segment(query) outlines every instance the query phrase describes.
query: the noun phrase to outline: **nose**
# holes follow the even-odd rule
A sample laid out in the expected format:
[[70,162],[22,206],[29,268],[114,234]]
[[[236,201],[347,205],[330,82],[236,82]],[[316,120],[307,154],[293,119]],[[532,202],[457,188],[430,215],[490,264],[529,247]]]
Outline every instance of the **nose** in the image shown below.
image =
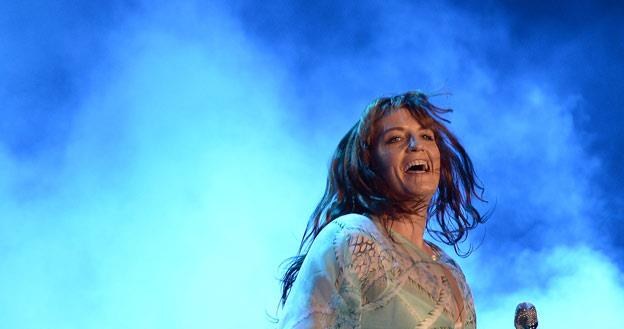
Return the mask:
[[420,148],[420,143],[415,136],[410,136],[408,140],[408,150],[411,151],[418,151]]

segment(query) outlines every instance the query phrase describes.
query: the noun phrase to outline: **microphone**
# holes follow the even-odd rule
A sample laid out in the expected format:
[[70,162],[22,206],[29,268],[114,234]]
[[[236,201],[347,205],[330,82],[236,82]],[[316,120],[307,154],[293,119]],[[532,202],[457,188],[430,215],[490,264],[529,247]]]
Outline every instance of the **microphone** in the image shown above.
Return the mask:
[[515,313],[514,324],[516,329],[536,329],[538,326],[537,314],[535,306],[528,302],[524,302],[517,305]]

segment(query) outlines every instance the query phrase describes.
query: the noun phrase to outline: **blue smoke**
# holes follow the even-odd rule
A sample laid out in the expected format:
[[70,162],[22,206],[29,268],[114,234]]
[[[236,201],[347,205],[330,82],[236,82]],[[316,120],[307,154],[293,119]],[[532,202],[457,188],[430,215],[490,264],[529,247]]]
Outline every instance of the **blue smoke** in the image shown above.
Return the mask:
[[[547,5],[504,6],[490,1],[478,7],[438,2],[433,4],[392,1],[383,5],[352,5],[327,1],[303,4],[288,1],[205,4],[188,0],[174,4],[127,2],[1,4],[6,14],[0,31],[4,45],[0,51],[0,120],[0,324],[7,328],[206,328],[269,328],[279,297],[279,263],[295,253],[307,218],[322,194],[328,160],[336,144],[373,96],[416,89],[450,95],[432,97],[434,103],[454,108],[451,125],[472,156],[494,212],[491,221],[472,236],[472,243],[480,246],[470,258],[461,261],[474,292],[480,328],[510,327],[516,303],[527,300],[536,304],[543,327],[556,328],[587,322],[608,326],[615,322],[617,310],[624,306],[618,216],[622,174],[615,170],[622,144],[614,127],[621,114],[603,110],[622,103],[610,96],[622,85],[617,64],[623,46],[609,41],[624,30],[617,19],[618,9],[593,6],[589,9],[572,6],[554,20]],[[582,12],[606,19],[577,21]]]

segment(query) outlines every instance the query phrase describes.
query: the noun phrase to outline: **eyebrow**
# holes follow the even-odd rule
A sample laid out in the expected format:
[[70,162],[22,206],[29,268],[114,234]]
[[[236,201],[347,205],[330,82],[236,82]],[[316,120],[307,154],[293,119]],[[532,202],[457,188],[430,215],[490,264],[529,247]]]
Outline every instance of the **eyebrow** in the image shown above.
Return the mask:
[[[396,130],[401,132],[406,130],[406,128],[402,126],[396,126],[389,128],[382,131],[381,134],[382,136],[388,133],[389,132]],[[422,127],[417,131],[428,131],[433,133],[434,131],[430,128]]]

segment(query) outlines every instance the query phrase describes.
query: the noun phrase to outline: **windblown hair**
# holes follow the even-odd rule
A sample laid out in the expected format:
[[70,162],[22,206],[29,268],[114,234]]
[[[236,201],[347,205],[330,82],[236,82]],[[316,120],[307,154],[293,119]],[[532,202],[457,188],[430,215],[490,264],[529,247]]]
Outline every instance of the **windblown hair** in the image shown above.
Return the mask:
[[442,123],[450,123],[443,115],[453,110],[438,108],[430,103],[427,96],[420,92],[409,92],[395,96],[378,98],[369,104],[358,121],[340,141],[332,157],[324,194],[309,220],[298,251],[298,255],[289,259],[289,264],[282,278],[282,288],[281,303],[284,304],[312,243],[323,228],[335,219],[348,213],[369,214],[382,221],[383,226],[387,229],[393,216],[418,211],[413,206],[409,206],[394,197],[385,182],[375,170],[373,159],[373,147],[376,137],[375,122],[399,109],[407,109],[416,120],[424,127],[432,130],[440,153],[440,179],[438,187],[428,206],[426,230],[435,239],[452,247],[459,256],[466,257],[472,252],[472,246],[465,252],[460,251],[459,244],[467,238],[468,231],[485,222],[488,217],[479,212],[473,205],[474,199],[485,201],[482,197],[483,189],[476,177],[472,162],[467,153],[457,139]]

